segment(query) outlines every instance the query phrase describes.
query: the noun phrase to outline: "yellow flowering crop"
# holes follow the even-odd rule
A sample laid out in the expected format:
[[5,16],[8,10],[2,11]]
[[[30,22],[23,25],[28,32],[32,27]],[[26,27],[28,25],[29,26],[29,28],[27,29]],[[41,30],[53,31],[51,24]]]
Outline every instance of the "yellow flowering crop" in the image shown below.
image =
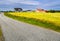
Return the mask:
[[20,16],[25,17],[38,19],[44,21],[50,22],[55,24],[59,26],[60,26],[60,13],[49,13],[37,12],[16,12],[12,13],[8,13],[13,15],[16,16]]

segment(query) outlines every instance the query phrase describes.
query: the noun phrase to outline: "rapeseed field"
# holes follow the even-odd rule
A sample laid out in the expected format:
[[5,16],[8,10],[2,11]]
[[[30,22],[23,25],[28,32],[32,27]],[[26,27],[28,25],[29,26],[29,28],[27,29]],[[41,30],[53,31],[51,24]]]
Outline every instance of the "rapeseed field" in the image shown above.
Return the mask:
[[15,16],[19,16],[23,17],[32,18],[38,19],[42,21],[46,21],[50,23],[52,23],[56,25],[60,26],[60,13],[51,13],[39,12],[15,12],[11,13],[8,13]]

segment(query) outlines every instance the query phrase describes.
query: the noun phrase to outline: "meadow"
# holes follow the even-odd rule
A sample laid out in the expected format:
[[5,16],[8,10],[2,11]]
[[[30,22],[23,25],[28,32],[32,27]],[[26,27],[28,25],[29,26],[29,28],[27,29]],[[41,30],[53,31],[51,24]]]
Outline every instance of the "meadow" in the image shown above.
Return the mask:
[[5,15],[16,20],[22,21],[25,22],[36,25],[41,26],[41,27],[53,30],[60,32],[60,13],[52,13],[40,12],[5,12],[5,14],[3,15]]

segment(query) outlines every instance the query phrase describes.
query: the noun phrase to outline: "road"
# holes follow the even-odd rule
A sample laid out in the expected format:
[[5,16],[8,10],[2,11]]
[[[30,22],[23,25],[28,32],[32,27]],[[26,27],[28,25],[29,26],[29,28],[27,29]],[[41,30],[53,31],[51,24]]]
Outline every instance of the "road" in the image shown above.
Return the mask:
[[3,34],[5,38],[5,41],[60,41],[60,33],[52,31],[53,30],[48,30],[34,25],[29,24],[22,22],[17,21],[4,16],[3,14],[0,14],[0,23],[2,27]]

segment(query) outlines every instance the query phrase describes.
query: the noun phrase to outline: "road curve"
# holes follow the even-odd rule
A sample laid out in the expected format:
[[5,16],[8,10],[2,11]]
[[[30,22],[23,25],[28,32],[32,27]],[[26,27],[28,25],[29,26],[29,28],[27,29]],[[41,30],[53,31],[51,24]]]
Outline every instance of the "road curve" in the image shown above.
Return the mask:
[[41,28],[40,27],[29,24],[17,21],[4,16],[3,14],[0,14],[0,23],[2,27],[3,34],[5,38],[5,41],[60,41],[60,33],[59,33],[49,30]]

